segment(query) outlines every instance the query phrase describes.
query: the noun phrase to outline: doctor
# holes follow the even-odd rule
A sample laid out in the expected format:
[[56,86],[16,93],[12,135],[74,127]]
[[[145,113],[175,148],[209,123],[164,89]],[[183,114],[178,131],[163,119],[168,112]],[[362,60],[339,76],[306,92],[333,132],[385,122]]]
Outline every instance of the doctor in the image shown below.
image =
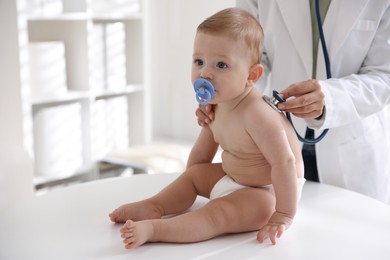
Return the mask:
[[[301,135],[305,135],[306,126],[315,130],[315,136],[319,135],[324,129],[329,128],[329,132],[322,141],[315,145],[314,159],[307,156],[305,164],[308,180],[317,175],[320,182],[346,188],[372,197],[390,204],[390,154],[389,150],[390,132],[390,125],[385,115],[386,105],[390,104],[390,0],[320,0],[322,9],[323,27],[331,65],[332,78],[327,80],[325,66],[321,44],[313,37],[312,22],[314,0],[238,0],[236,5],[250,11],[262,24],[265,34],[263,61],[265,74],[257,87],[265,94],[271,97],[273,89],[278,90],[288,101],[278,105],[279,109],[290,112],[295,116],[294,124]],[[197,110],[198,121],[202,126],[214,118],[211,107],[203,107]]]

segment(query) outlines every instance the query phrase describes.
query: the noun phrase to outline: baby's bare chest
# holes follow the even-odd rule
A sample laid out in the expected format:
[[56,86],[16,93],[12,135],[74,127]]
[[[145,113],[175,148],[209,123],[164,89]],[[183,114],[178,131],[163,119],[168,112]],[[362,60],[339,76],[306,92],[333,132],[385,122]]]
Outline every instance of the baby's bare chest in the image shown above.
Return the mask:
[[210,126],[213,133],[214,139],[224,150],[232,150],[230,151],[239,150],[253,150],[255,144],[254,143],[245,126],[242,116],[236,114],[226,115],[219,115],[217,113],[215,119]]

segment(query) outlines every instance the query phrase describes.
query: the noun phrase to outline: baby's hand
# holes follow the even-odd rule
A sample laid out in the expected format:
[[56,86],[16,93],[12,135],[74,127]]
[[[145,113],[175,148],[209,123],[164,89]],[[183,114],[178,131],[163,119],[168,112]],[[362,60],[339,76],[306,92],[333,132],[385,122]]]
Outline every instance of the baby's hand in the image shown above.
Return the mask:
[[214,109],[213,105],[209,104],[205,105],[199,105],[198,109],[196,111],[197,120],[199,125],[203,127],[204,126],[206,126],[214,120]]
[[269,237],[273,245],[277,244],[276,243],[276,238],[280,238],[285,230],[286,230],[291,226],[293,219],[292,217],[286,214],[279,212],[275,212],[271,217],[268,223],[261,229],[259,231],[257,235],[257,240],[261,243],[263,243],[266,238]]

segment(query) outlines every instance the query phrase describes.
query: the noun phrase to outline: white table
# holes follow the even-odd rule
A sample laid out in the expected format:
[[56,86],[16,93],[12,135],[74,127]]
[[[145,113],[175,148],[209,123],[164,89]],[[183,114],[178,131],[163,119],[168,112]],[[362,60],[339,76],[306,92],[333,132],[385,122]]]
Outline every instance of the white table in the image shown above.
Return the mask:
[[[352,192],[326,185],[307,182],[304,187],[302,200],[294,224],[278,242],[276,246],[272,246],[269,241],[265,244],[258,244],[256,240],[256,232],[223,236],[204,242],[189,244],[175,244],[161,243],[147,244],[137,249],[127,250],[123,248],[119,232],[121,225],[111,223],[107,214],[121,204],[142,199],[155,193],[178,175],[172,174],[163,174],[159,175],[139,175],[130,177],[107,179],[73,186],[52,192],[42,196],[27,204],[17,206],[5,212],[0,213],[0,260],[91,259],[252,259],[297,259],[301,260],[368,259],[390,260],[390,207],[377,201]],[[206,200],[199,198],[194,207],[199,207]]]

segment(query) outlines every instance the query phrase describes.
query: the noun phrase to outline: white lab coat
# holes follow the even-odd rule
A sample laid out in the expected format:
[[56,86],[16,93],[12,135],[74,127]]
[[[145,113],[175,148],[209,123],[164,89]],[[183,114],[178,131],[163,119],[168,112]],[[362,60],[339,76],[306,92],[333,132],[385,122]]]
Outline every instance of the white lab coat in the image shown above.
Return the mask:
[[[332,79],[327,80],[321,45],[318,51],[317,78],[325,95],[325,117],[321,120],[305,120],[309,126],[316,129],[317,136],[324,128],[330,128],[326,137],[316,145],[317,160],[320,182],[335,185],[365,194],[390,204],[390,161],[389,150],[390,130],[385,113],[386,104],[390,104],[390,0],[333,0],[327,12],[323,27],[331,63]],[[293,83],[310,79],[312,71],[312,33],[309,0],[238,0],[236,5],[249,11],[258,18],[263,27],[265,35],[263,64],[265,68],[265,75],[262,79],[260,89],[270,96],[272,88],[280,91]],[[306,125],[304,120],[295,118],[294,121],[302,136]]]

